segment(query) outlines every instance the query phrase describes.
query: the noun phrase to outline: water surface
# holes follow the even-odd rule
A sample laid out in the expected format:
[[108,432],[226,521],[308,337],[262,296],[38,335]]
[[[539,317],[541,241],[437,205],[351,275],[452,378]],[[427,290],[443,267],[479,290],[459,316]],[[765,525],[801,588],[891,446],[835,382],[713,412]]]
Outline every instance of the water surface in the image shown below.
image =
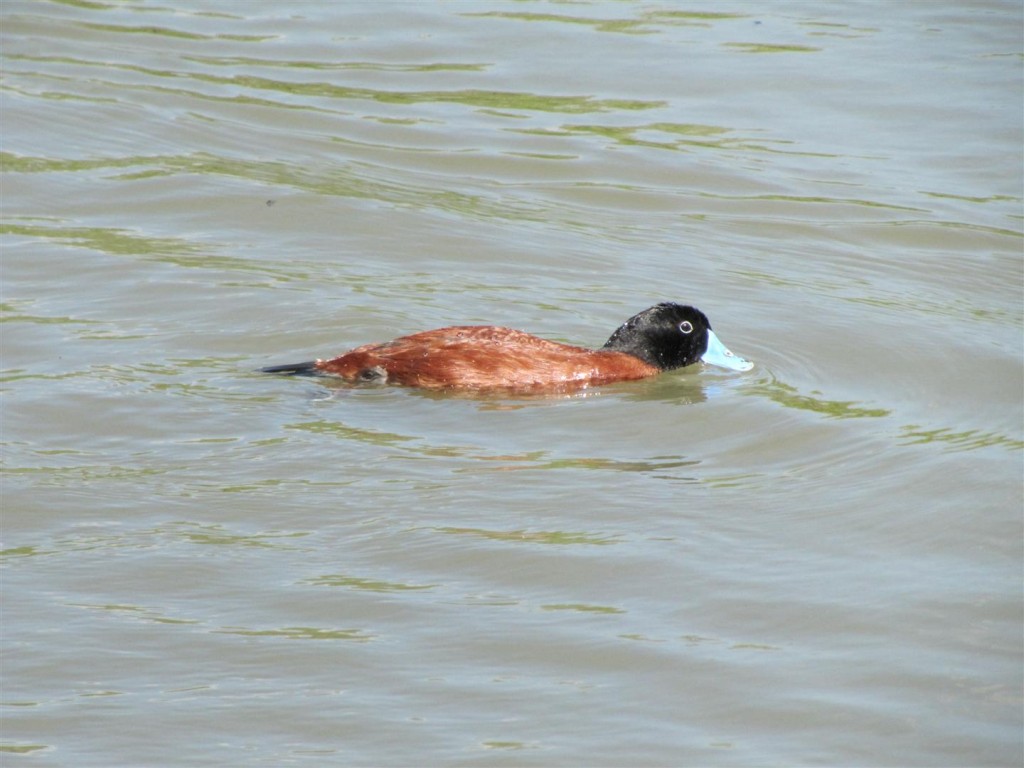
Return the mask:
[[[1022,13],[1019,3],[720,3],[548,2],[352,3],[38,2],[2,4],[3,410],[3,754],[12,765],[1021,765],[1024,673],[1022,589],[1022,309]],[[695,368],[562,398],[464,397],[391,388],[356,389],[253,373],[259,366],[324,357],[363,343],[446,324],[499,323],[577,344],[599,345],[628,316],[662,299],[699,305],[727,346],[758,364],[746,374]]]

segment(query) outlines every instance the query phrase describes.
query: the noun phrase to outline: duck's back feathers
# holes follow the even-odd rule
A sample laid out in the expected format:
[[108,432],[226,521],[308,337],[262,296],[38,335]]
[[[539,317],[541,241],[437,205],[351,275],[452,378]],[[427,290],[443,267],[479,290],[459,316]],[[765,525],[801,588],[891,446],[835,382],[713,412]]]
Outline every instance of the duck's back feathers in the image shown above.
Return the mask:
[[647,377],[657,373],[657,369],[630,355],[612,351],[600,351],[549,341],[519,330],[490,326],[456,326],[413,334],[380,344],[365,345],[332,360],[316,363],[319,372],[337,375],[351,381],[369,381],[427,388],[459,387],[469,389],[500,388],[519,389],[570,387]]

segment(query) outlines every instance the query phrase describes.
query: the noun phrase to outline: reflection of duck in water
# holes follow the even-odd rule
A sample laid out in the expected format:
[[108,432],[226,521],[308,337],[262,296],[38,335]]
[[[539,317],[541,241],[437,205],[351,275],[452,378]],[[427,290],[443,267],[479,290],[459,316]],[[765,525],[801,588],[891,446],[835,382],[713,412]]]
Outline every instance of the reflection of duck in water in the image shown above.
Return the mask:
[[491,326],[456,326],[421,332],[386,342],[361,346],[333,359],[262,368],[263,372],[274,373],[336,376],[353,383],[383,383],[434,389],[548,391],[569,391],[608,383],[645,378],[701,361],[739,371],[749,370],[753,364],[734,355],[717,339],[705,315],[695,308],[672,303],[661,303],[630,318],[614,332],[602,348],[595,350],[550,341],[514,329]]

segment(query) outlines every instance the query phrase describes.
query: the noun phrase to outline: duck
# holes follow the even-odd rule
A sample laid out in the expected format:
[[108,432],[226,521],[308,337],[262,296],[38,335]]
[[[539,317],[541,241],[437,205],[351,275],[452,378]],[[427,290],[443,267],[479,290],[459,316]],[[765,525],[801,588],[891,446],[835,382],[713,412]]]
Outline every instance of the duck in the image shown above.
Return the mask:
[[749,371],[754,364],[734,354],[719,340],[705,314],[693,306],[663,301],[631,317],[616,329],[601,348],[593,349],[552,341],[509,327],[481,325],[450,326],[406,335],[387,342],[362,345],[331,359],[265,367],[259,370],[269,374],[332,376],[353,384],[383,384],[437,390],[556,392],[575,390],[617,382],[644,379],[700,362],[736,371]]

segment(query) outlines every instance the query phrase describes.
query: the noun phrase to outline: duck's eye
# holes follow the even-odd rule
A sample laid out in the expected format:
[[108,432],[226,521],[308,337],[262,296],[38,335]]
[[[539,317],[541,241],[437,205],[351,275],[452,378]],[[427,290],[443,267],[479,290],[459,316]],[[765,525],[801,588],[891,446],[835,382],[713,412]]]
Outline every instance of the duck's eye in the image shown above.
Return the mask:
[[678,327],[680,331],[684,334],[690,334],[693,330],[693,326],[691,322],[687,321],[682,321]]

